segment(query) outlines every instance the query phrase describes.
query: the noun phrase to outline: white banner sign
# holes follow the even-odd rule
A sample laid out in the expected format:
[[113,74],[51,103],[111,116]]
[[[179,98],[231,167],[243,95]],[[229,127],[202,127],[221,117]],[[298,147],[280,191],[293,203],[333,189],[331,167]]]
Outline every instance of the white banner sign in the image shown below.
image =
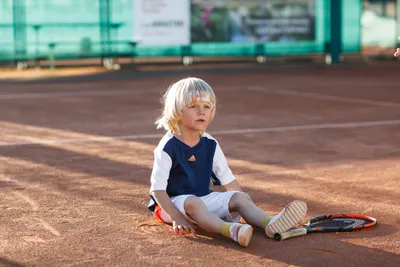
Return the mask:
[[397,0],[396,6],[397,6],[397,32],[398,30],[397,34],[398,38],[397,44],[397,47],[399,47],[400,43],[400,0]]
[[139,42],[139,44],[150,45],[186,45],[190,43],[190,0],[133,0],[134,28],[134,41]]

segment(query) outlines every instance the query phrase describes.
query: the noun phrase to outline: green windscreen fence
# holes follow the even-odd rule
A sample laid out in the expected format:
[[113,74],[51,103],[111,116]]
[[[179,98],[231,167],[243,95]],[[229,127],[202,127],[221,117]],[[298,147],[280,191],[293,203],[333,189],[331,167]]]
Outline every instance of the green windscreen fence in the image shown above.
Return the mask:
[[[57,59],[70,59],[125,56],[149,57],[154,56],[181,56],[183,50],[197,56],[231,56],[254,55],[260,52],[260,48],[265,55],[281,55],[322,53],[330,39],[330,0],[294,0],[288,1],[272,0],[268,1],[242,0],[189,0],[190,13],[188,18],[190,22],[190,44],[185,46],[173,44],[158,45],[142,43],[136,44],[134,23],[140,24],[135,7],[134,0],[0,0],[0,61],[47,59],[52,50]],[[361,0],[342,0],[342,52],[360,52],[360,24],[362,8]]]
[[14,58],[14,46],[13,25],[13,13],[12,6],[10,1],[0,0],[0,60],[9,60]]

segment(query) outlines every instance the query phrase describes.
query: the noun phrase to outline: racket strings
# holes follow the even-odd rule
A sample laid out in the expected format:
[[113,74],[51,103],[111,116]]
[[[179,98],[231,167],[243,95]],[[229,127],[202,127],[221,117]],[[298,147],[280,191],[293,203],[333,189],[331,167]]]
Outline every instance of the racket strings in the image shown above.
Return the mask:
[[323,226],[324,227],[345,227],[345,228],[349,227],[353,227],[360,226],[370,223],[371,221],[361,219],[351,218],[330,218],[332,219],[321,220],[323,221],[318,221],[313,223],[312,226],[319,227]]

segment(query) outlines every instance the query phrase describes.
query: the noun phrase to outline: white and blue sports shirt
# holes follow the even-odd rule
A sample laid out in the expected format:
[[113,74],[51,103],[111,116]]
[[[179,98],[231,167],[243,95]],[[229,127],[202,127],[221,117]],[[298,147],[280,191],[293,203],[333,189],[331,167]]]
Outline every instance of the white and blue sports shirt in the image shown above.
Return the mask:
[[[210,178],[214,183],[224,185],[232,182],[235,178],[227,163],[227,161],[217,141],[211,135],[204,133],[199,142],[192,148],[174,136],[171,132],[167,132],[160,141],[154,152],[154,164],[151,176],[151,185],[150,192],[157,190],[165,190],[170,197],[189,194],[197,196],[203,196],[213,192],[210,188]],[[148,208],[153,211],[156,204],[154,198],[150,195],[151,199]]]

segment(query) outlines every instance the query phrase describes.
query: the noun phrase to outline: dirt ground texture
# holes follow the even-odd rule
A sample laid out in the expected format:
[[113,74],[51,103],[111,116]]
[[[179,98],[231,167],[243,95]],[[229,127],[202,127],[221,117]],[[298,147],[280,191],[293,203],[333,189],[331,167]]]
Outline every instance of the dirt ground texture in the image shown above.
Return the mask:
[[312,234],[279,242],[267,238],[261,229],[256,231],[248,248],[243,248],[226,238],[199,230],[198,238],[174,236],[170,226],[156,222],[147,210],[149,179],[153,162],[153,151],[163,132],[154,128],[154,121],[159,113],[161,95],[173,81],[189,75],[178,71],[164,76],[60,82],[0,83],[0,266],[372,266],[400,266],[400,89],[399,85],[400,65],[392,65],[300,68],[291,70],[190,74],[207,80],[215,90],[218,99],[217,114],[208,131],[218,140],[237,179],[256,204],[271,214],[277,213],[290,201],[297,199],[305,201],[309,209],[306,218],[329,213],[360,213],[378,218],[380,224],[372,230],[348,233]]

